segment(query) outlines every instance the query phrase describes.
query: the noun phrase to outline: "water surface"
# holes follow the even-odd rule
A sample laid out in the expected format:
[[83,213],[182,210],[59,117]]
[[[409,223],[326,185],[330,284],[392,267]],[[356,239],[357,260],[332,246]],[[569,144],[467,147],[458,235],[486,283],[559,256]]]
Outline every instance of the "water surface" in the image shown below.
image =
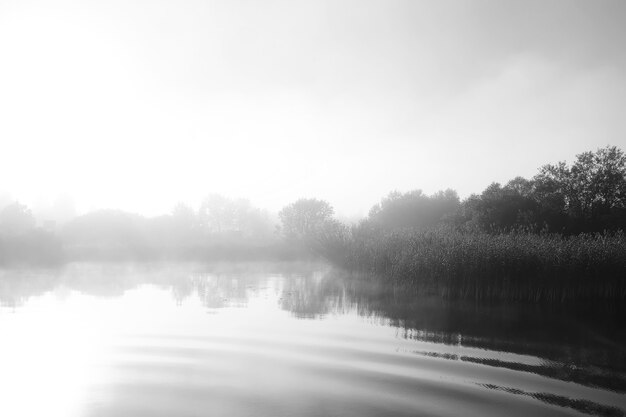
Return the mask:
[[534,306],[449,303],[361,280],[318,264],[249,264],[193,265],[186,264],[110,265],[77,264],[54,270],[7,270],[0,272],[0,415],[5,416],[320,416],[493,416],[624,415],[626,408],[626,338],[620,312],[543,308]]

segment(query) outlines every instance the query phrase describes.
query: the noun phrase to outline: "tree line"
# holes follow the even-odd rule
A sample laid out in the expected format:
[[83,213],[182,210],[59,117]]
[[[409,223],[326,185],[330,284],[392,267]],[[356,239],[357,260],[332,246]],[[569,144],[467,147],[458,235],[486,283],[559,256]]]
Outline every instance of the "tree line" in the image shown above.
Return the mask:
[[482,192],[461,201],[455,191],[449,189],[428,196],[419,190],[404,193],[392,192],[371,209],[368,216],[356,225],[343,225],[334,219],[332,207],[326,202],[314,199],[301,199],[282,210],[280,215],[285,236],[340,266],[370,274],[381,279],[450,298],[469,298],[477,300],[512,300],[540,302],[587,302],[618,305],[626,299],[626,237],[626,156],[616,146],[579,154],[573,164],[560,163],[541,167],[532,179],[516,177],[504,185],[493,183]]
[[229,259],[268,257],[291,258],[297,256],[297,248],[289,248],[276,232],[276,222],[269,212],[255,207],[246,199],[233,199],[210,193],[197,208],[183,203],[177,204],[170,213],[161,216],[147,217],[119,210],[107,209],[93,211],[76,217],[58,227],[38,226],[30,209],[17,201],[0,209],[0,263],[51,263],[78,260],[114,260],[189,259],[198,260],[220,258]]
[[0,209],[0,262],[6,263],[15,259],[33,260],[123,258],[147,259],[164,256],[200,259],[232,256],[283,256],[287,257],[322,256],[329,258],[344,256],[348,245],[353,252],[356,242],[379,240],[392,233],[422,231],[445,227],[464,234],[481,233],[493,235],[517,232],[574,236],[584,233],[623,231],[626,226],[626,154],[615,146],[607,147],[579,154],[572,164],[561,162],[540,167],[536,175],[529,179],[517,177],[504,184],[493,183],[482,192],[461,200],[454,190],[449,189],[428,195],[420,190],[405,192],[392,192],[371,208],[366,218],[354,225],[346,225],[336,219],[333,207],[326,201],[313,198],[300,199],[286,206],[276,215],[253,206],[248,200],[227,198],[216,194],[208,195],[197,208],[180,203],[169,214],[150,218],[118,210],[99,210],[76,217],[61,227],[52,230],[36,226],[36,221],[28,207],[16,202]]
[[[503,185],[496,182],[490,184],[481,194],[473,194],[462,201],[454,190],[448,189],[428,196],[419,189],[403,193],[396,191],[392,192],[371,208],[367,217],[351,229],[353,234],[369,228],[383,231],[420,230],[443,226],[466,232],[503,233],[517,231],[536,233],[556,233],[564,235],[622,230],[626,229],[626,154],[614,145],[596,150],[579,154],[571,165],[564,162],[542,166],[533,178],[516,177]],[[334,210],[328,202],[315,199],[300,199],[283,209],[279,214],[284,234],[287,238],[296,238],[310,245],[326,240],[330,234],[349,233],[348,226],[343,227],[333,218]]]

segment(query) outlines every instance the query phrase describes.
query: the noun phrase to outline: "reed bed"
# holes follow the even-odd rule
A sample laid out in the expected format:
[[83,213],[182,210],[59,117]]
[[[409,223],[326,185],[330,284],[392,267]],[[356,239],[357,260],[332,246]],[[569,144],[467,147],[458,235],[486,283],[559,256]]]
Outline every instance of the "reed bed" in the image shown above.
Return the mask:
[[626,237],[623,233],[611,234],[588,234],[566,237],[555,234],[536,234],[521,232],[495,234],[440,229],[427,231],[407,231],[390,233],[354,231],[344,242],[341,257],[335,257],[335,261],[348,268],[370,272],[394,283],[406,285],[452,298],[467,298],[479,300],[517,300],[543,302],[594,301],[602,300],[619,302],[626,299]]

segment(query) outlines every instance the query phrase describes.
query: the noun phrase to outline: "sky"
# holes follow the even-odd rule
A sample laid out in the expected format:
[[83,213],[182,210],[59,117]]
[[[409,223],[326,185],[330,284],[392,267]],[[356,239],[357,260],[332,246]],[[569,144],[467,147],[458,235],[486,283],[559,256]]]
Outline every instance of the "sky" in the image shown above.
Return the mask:
[[532,177],[543,164],[573,160],[576,154],[612,144],[626,150],[626,2],[595,0],[456,1],[336,0],[324,1],[96,0],[66,1],[0,0],[0,194],[33,206],[71,197],[80,212],[102,208],[118,208],[148,215],[167,213],[179,200],[196,205],[209,193],[248,198],[257,206],[275,210],[301,197],[327,199],[342,216],[361,216],[390,191],[456,189],[462,198],[481,191],[493,181],[504,183],[516,176]]

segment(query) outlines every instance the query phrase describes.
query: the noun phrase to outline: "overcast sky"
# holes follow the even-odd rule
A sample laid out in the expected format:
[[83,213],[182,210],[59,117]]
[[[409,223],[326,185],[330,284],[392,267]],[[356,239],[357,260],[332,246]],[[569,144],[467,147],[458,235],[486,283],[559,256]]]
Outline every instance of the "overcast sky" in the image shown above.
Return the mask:
[[626,1],[440,1],[207,1],[157,0],[57,1],[0,0],[0,189],[27,203],[53,199],[60,193],[72,194],[81,210],[113,207],[150,214],[166,213],[178,200],[196,203],[210,191],[249,199],[256,205],[275,210],[300,197],[326,198],[342,215],[362,214],[389,191],[456,189],[462,197],[481,191],[492,181],[504,182],[518,175],[530,177],[545,163],[573,159],[577,153],[611,144],[626,149]]

